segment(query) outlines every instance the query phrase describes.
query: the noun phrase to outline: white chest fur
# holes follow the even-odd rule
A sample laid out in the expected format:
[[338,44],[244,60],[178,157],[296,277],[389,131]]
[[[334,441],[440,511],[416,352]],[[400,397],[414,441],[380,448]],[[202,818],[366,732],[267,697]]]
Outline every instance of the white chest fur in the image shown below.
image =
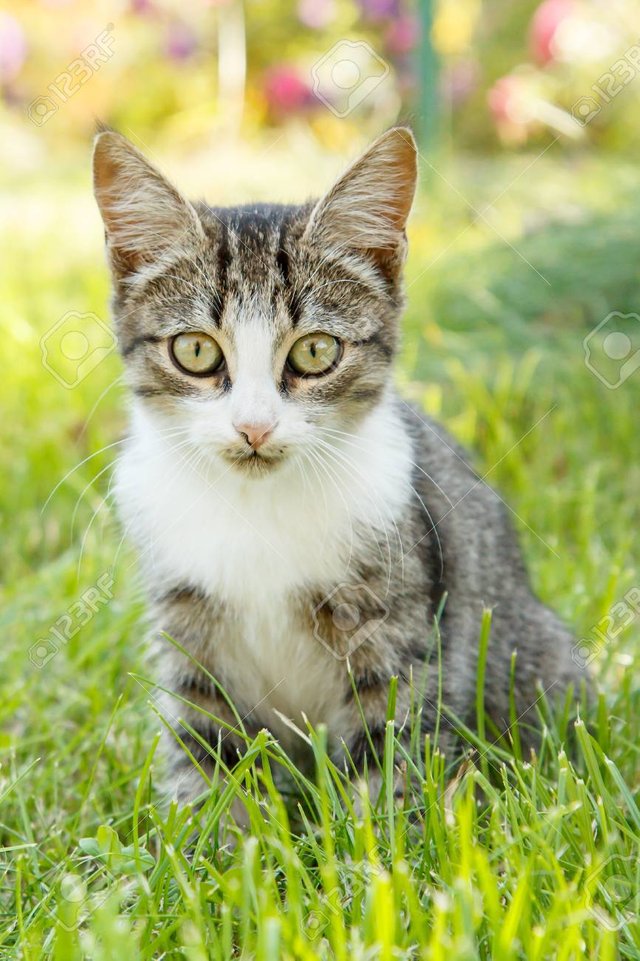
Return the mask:
[[233,614],[215,658],[232,690],[241,691],[248,708],[260,705],[258,714],[273,727],[273,708],[299,722],[301,710],[316,724],[339,712],[343,702],[345,663],[333,657],[313,636],[301,636],[292,619],[292,599],[302,588],[327,593],[338,583],[354,580],[349,571],[365,540],[377,542],[383,555],[398,548],[393,525],[410,497],[411,446],[401,423],[390,405],[377,409],[343,448],[329,471],[289,462],[263,478],[246,478],[225,464],[194,464],[141,408],[134,409],[132,437],[117,474],[117,496],[122,517],[141,554],[142,563],[156,585],[193,585],[225,603]]

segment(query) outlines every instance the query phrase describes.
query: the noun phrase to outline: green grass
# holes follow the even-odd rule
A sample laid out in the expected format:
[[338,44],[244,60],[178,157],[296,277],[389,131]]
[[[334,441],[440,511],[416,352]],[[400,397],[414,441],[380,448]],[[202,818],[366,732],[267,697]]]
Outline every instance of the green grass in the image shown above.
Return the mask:
[[[356,778],[346,779],[325,757],[323,730],[311,734],[317,774],[304,776],[265,733],[251,743],[229,780],[220,769],[201,813],[195,850],[189,812],[163,808],[156,790],[159,720],[144,655],[143,607],[134,561],[110,513],[109,469],[118,447],[87,458],[119,438],[126,419],[118,360],[111,354],[76,389],[66,390],[41,366],[39,339],[67,310],[106,312],[107,281],[97,240],[81,230],[70,237],[54,222],[39,234],[15,224],[2,282],[0,565],[3,574],[0,659],[0,957],[30,959],[228,958],[445,959],[640,959],[638,904],[640,694],[634,669],[640,649],[635,587],[640,586],[637,432],[638,372],[615,391],[605,388],[585,367],[582,337],[609,312],[639,309],[637,206],[622,190],[628,175],[587,164],[563,185],[563,200],[582,206],[561,228],[539,216],[535,231],[523,230],[517,211],[555,209],[560,168],[551,164],[539,173],[534,199],[526,176],[512,189],[492,221],[538,273],[438,183],[423,197],[415,226],[401,382],[407,391],[475,451],[478,465],[513,507],[536,588],[585,638],[627,594],[626,629],[598,646],[591,666],[601,693],[585,722],[548,718],[538,756],[522,758],[486,741],[455,770],[448,769],[433,744],[415,739],[409,753],[398,747],[390,726],[382,768],[388,775],[398,763],[419,786],[394,805],[387,789],[370,802]],[[41,668],[29,659],[33,646],[110,567],[115,567],[114,596]],[[449,174],[483,208],[513,178],[510,172],[470,161]],[[246,809],[251,829],[235,830],[236,848],[216,849],[226,812],[237,795]],[[69,473],[42,512],[53,487]]]

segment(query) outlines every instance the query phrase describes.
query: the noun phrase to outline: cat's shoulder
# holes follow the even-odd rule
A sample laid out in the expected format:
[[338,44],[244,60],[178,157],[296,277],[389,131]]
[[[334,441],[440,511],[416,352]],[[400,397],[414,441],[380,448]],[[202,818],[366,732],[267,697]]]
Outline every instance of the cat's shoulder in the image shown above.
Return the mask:
[[424,412],[416,403],[405,400],[397,391],[394,397],[394,407],[411,441],[416,459],[427,459],[433,464],[454,465],[461,472],[475,474],[471,455],[441,423]]

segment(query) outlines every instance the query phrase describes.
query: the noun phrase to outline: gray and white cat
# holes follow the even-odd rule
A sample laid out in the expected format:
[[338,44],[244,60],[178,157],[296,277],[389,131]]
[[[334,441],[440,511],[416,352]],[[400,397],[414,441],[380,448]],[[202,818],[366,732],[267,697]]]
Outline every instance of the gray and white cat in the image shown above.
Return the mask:
[[[194,659],[163,641],[161,683],[178,696],[164,698],[168,720],[185,719],[200,736],[178,733],[206,771],[212,744],[232,763],[240,746],[234,714],[197,660],[231,696],[249,734],[267,726],[296,756],[306,746],[291,728],[326,723],[336,758],[347,748],[355,764],[365,766],[369,750],[355,689],[375,748],[382,752],[390,677],[399,677],[396,716],[400,729],[409,712],[410,676],[426,672],[422,713],[425,732],[437,728],[439,693],[438,649],[432,625],[441,607],[441,748],[455,750],[451,716],[473,726],[480,626],[483,606],[494,609],[484,696],[488,714],[502,731],[509,726],[511,658],[517,650],[514,692],[518,716],[534,724],[539,688],[561,695],[581,677],[570,656],[571,637],[553,613],[532,596],[517,543],[499,497],[476,475],[447,433],[402,401],[391,383],[403,303],[402,270],[407,248],[405,229],[416,187],[416,147],[410,130],[396,127],[379,137],[318,202],[297,206],[255,205],[221,209],[187,201],[123,136],[106,129],[97,136],[94,159],[95,194],[103,217],[114,286],[114,320],[132,398],[131,432],[116,480],[120,512],[139,550],[157,629],[171,635]],[[173,781],[182,800],[202,793],[203,780],[186,753],[173,740]],[[188,701],[222,720],[220,728]]]

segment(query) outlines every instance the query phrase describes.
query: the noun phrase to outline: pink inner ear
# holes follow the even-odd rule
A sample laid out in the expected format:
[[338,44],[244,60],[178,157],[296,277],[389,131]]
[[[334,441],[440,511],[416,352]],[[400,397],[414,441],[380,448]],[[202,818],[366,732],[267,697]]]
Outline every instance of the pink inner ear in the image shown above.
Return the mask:
[[118,188],[118,181],[124,181],[126,177],[124,166],[113,159],[108,152],[96,153],[94,165],[94,188],[108,236],[117,242],[118,235],[131,235],[137,221],[132,207],[128,208],[126,202]]
[[386,163],[389,173],[394,182],[393,189],[393,201],[390,208],[390,215],[397,230],[402,231],[406,228],[406,224],[412,208],[417,182],[417,149],[413,136],[409,130],[398,129],[394,138],[393,148]]
[[94,153],[94,191],[106,229],[113,270],[117,276],[125,276],[152,262],[168,250],[180,244],[186,246],[201,228],[195,211],[171,184],[121,135],[111,132],[99,134]]

